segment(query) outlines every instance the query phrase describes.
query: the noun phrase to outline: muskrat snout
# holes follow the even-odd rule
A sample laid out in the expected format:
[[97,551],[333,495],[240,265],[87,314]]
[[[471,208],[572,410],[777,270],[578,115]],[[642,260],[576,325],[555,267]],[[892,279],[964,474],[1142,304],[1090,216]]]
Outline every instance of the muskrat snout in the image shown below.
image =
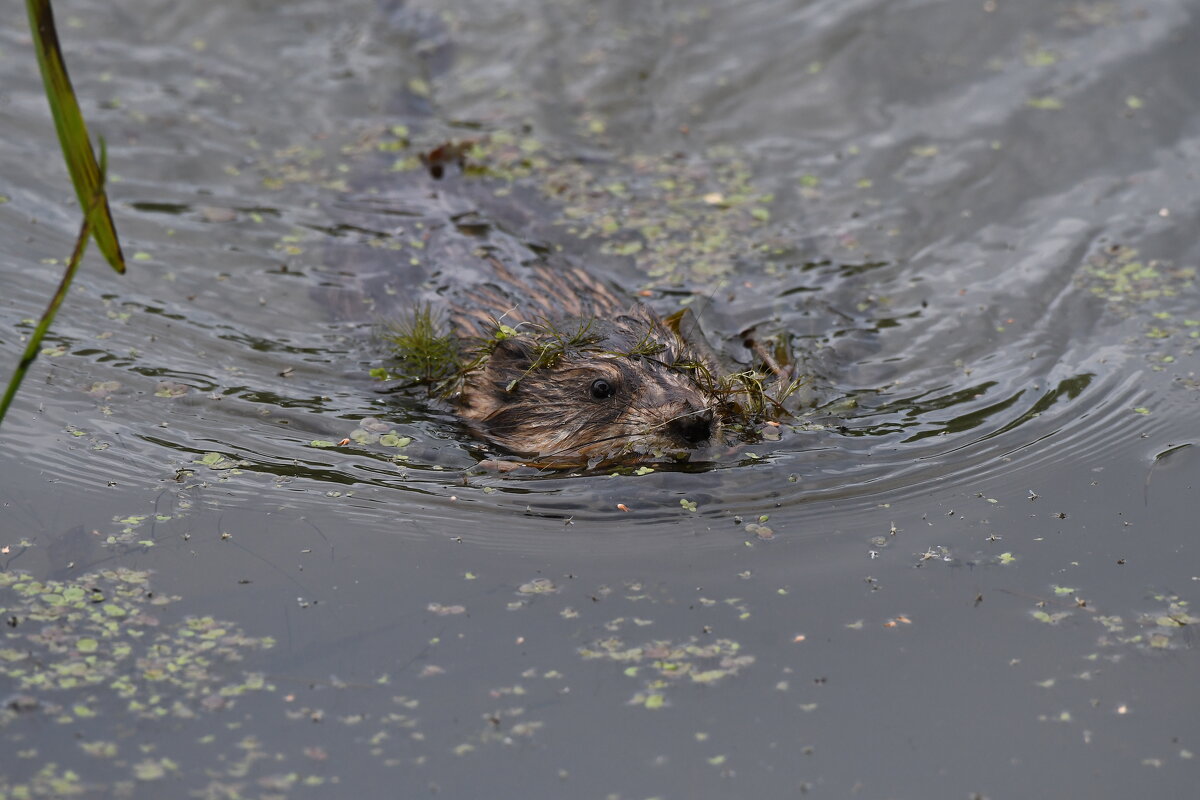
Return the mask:
[[714,413],[711,408],[693,409],[689,405],[689,410],[673,419],[668,425],[668,430],[675,436],[688,444],[694,445],[707,440],[711,437],[713,430]]

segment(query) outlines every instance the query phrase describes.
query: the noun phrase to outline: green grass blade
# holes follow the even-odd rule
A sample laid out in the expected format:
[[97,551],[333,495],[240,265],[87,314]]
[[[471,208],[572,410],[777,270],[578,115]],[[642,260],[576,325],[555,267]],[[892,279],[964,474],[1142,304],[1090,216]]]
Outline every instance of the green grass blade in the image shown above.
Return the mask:
[[73,252],[58,288],[30,338],[24,352],[0,402],[0,423],[2,423],[6,413],[26,373],[40,352],[41,343],[66,295],[84,254],[91,232],[90,221],[86,215],[80,228]]
[[88,218],[89,226],[103,255],[118,273],[125,272],[125,262],[113,222],[101,175],[82,115],[63,60],[54,23],[50,0],[25,0],[36,52],[47,96],[66,163],[81,206]]
[[104,198],[103,189],[107,167],[107,157],[104,139],[100,138],[100,160],[98,166],[98,190],[85,209],[84,218],[71,256],[58,288],[30,338],[26,348],[0,402],[0,422],[1,424],[28,370],[40,352],[41,343],[66,295],[82,260],[91,234],[91,218],[95,209]]

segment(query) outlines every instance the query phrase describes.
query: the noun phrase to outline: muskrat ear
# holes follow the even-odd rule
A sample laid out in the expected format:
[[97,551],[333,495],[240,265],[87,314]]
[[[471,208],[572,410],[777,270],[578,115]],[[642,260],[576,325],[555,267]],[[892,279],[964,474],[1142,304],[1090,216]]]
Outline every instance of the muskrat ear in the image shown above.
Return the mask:
[[531,371],[534,360],[528,344],[516,338],[506,338],[496,341],[488,357],[487,369],[498,387],[502,386],[504,392],[511,393],[516,389],[519,381]]
[[510,368],[514,369],[525,370],[532,366],[533,356],[527,344],[516,338],[505,338],[497,341],[489,356],[489,363],[497,368],[506,369]]
[[685,308],[670,315],[663,320],[663,324],[674,333],[688,346],[712,369],[719,365],[719,358],[715,350],[707,340],[696,316],[690,308]]

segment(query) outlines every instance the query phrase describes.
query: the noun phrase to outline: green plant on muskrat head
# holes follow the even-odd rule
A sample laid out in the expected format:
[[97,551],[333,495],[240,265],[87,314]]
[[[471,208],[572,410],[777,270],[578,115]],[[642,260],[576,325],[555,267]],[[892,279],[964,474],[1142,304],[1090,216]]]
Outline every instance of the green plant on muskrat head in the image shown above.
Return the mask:
[[575,329],[564,330],[548,319],[542,318],[538,322],[530,324],[531,334],[538,344],[538,352],[531,365],[529,371],[553,366],[572,351],[581,352],[594,349],[603,337],[591,331],[596,321],[594,317],[577,321]]
[[[669,334],[651,320],[643,334],[639,328],[593,316],[580,319],[505,322],[505,317],[487,317],[474,336],[465,338],[448,332],[428,304],[382,330],[380,336],[391,347],[396,360],[386,369],[371,370],[379,378],[408,380],[409,386],[424,385],[433,396],[460,403],[459,391],[470,385],[469,397],[486,397],[486,391],[498,392],[494,401],[503,404],[521,396],[517,388],[532,379],[557,381],[556,369],[595,359],[644,363],[647,375],[679,374],[709,399],[704,404],[733,429],[752,430],[754,420],[778,420],[793,416],[784,403],[807,379],[792,377],[795,369],[787,337],[746,342],[757,357],[750,367],[731,373],[720,371],[720,360],[695,327],[677,330],[677,318],[668,318]],[[636,374],[643,368],[630,365]]]
[[793,416],[784,402],[807,382],[806,376],[792,377],[794,368],[787,343],[781,339],[772,341],[773,353],[760,342],[753,342],[751,347],[760,362],[748,369],[730,373],[714,374],[717,357],[706,358],[688,349],[671,363],[658,358],[667,348],[651,323],[643,336],[630,346],[620,349],[608,349],[600,345],[606,338],[595,331],[599,326],[595,318],[578,321],[575,327],[566,329],[543,317],[536,323],[526,323],[519,331],[496,321],[494,334],[483,342],[476,360],[467,370],[484,365],[499,341],[521,335],[531,345],[532,353],[528,368],[506,386],[506,391],[513,391],[521,380],[540,369],[552,368],[568,355],[586,353],[653,362],[673,371],[688,374],[700,389],[717,400],[728,414],[746,419],[779,419]]
[[667,349],[666,345],[656,339],[653,326],[649,326],[646,332],[640,340],[627,350],[618,354],[630,358],[647,358],[655,356],[661,353]]
[[484,365],[499,343],[522,335],[531,346],[533,352],[528,368],[519,376],[511,380],[506,387],[506,391],[513,391],[520,381],[537,370],[553,367],[570,354],[590,351],[603,352],[597,345],[605,338],[593,330],[596,318],[576,320],[573,327],[561,326],[546,318],[540,318],[539,322],[525,323],[521,331],[494,320],[494,334],[481,342],[476,359],[464,368],[464,373]]

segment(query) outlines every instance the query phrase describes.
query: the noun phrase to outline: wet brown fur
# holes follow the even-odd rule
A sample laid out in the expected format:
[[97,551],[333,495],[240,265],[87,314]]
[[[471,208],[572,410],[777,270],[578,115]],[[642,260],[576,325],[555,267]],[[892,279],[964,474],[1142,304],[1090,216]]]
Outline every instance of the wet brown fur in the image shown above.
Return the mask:
[[[509,451],[551,463],[595,463],[633,454],[681,451],[701,446],[717,434],[722,410],[710,384],[717,367],[707,349],[689,344],[646,305],[620,300],[610,288],[579,269],[523,268],[520,276],[494,261],[496,281],[470,289],[453,309],[452,324],[465,349],[469,366],[453,399],[460,417],[481,437]],[[601,378],[615,391],[604,399],[593,397],[592,387]],[[497,339],[501,324],[517,334]]]

